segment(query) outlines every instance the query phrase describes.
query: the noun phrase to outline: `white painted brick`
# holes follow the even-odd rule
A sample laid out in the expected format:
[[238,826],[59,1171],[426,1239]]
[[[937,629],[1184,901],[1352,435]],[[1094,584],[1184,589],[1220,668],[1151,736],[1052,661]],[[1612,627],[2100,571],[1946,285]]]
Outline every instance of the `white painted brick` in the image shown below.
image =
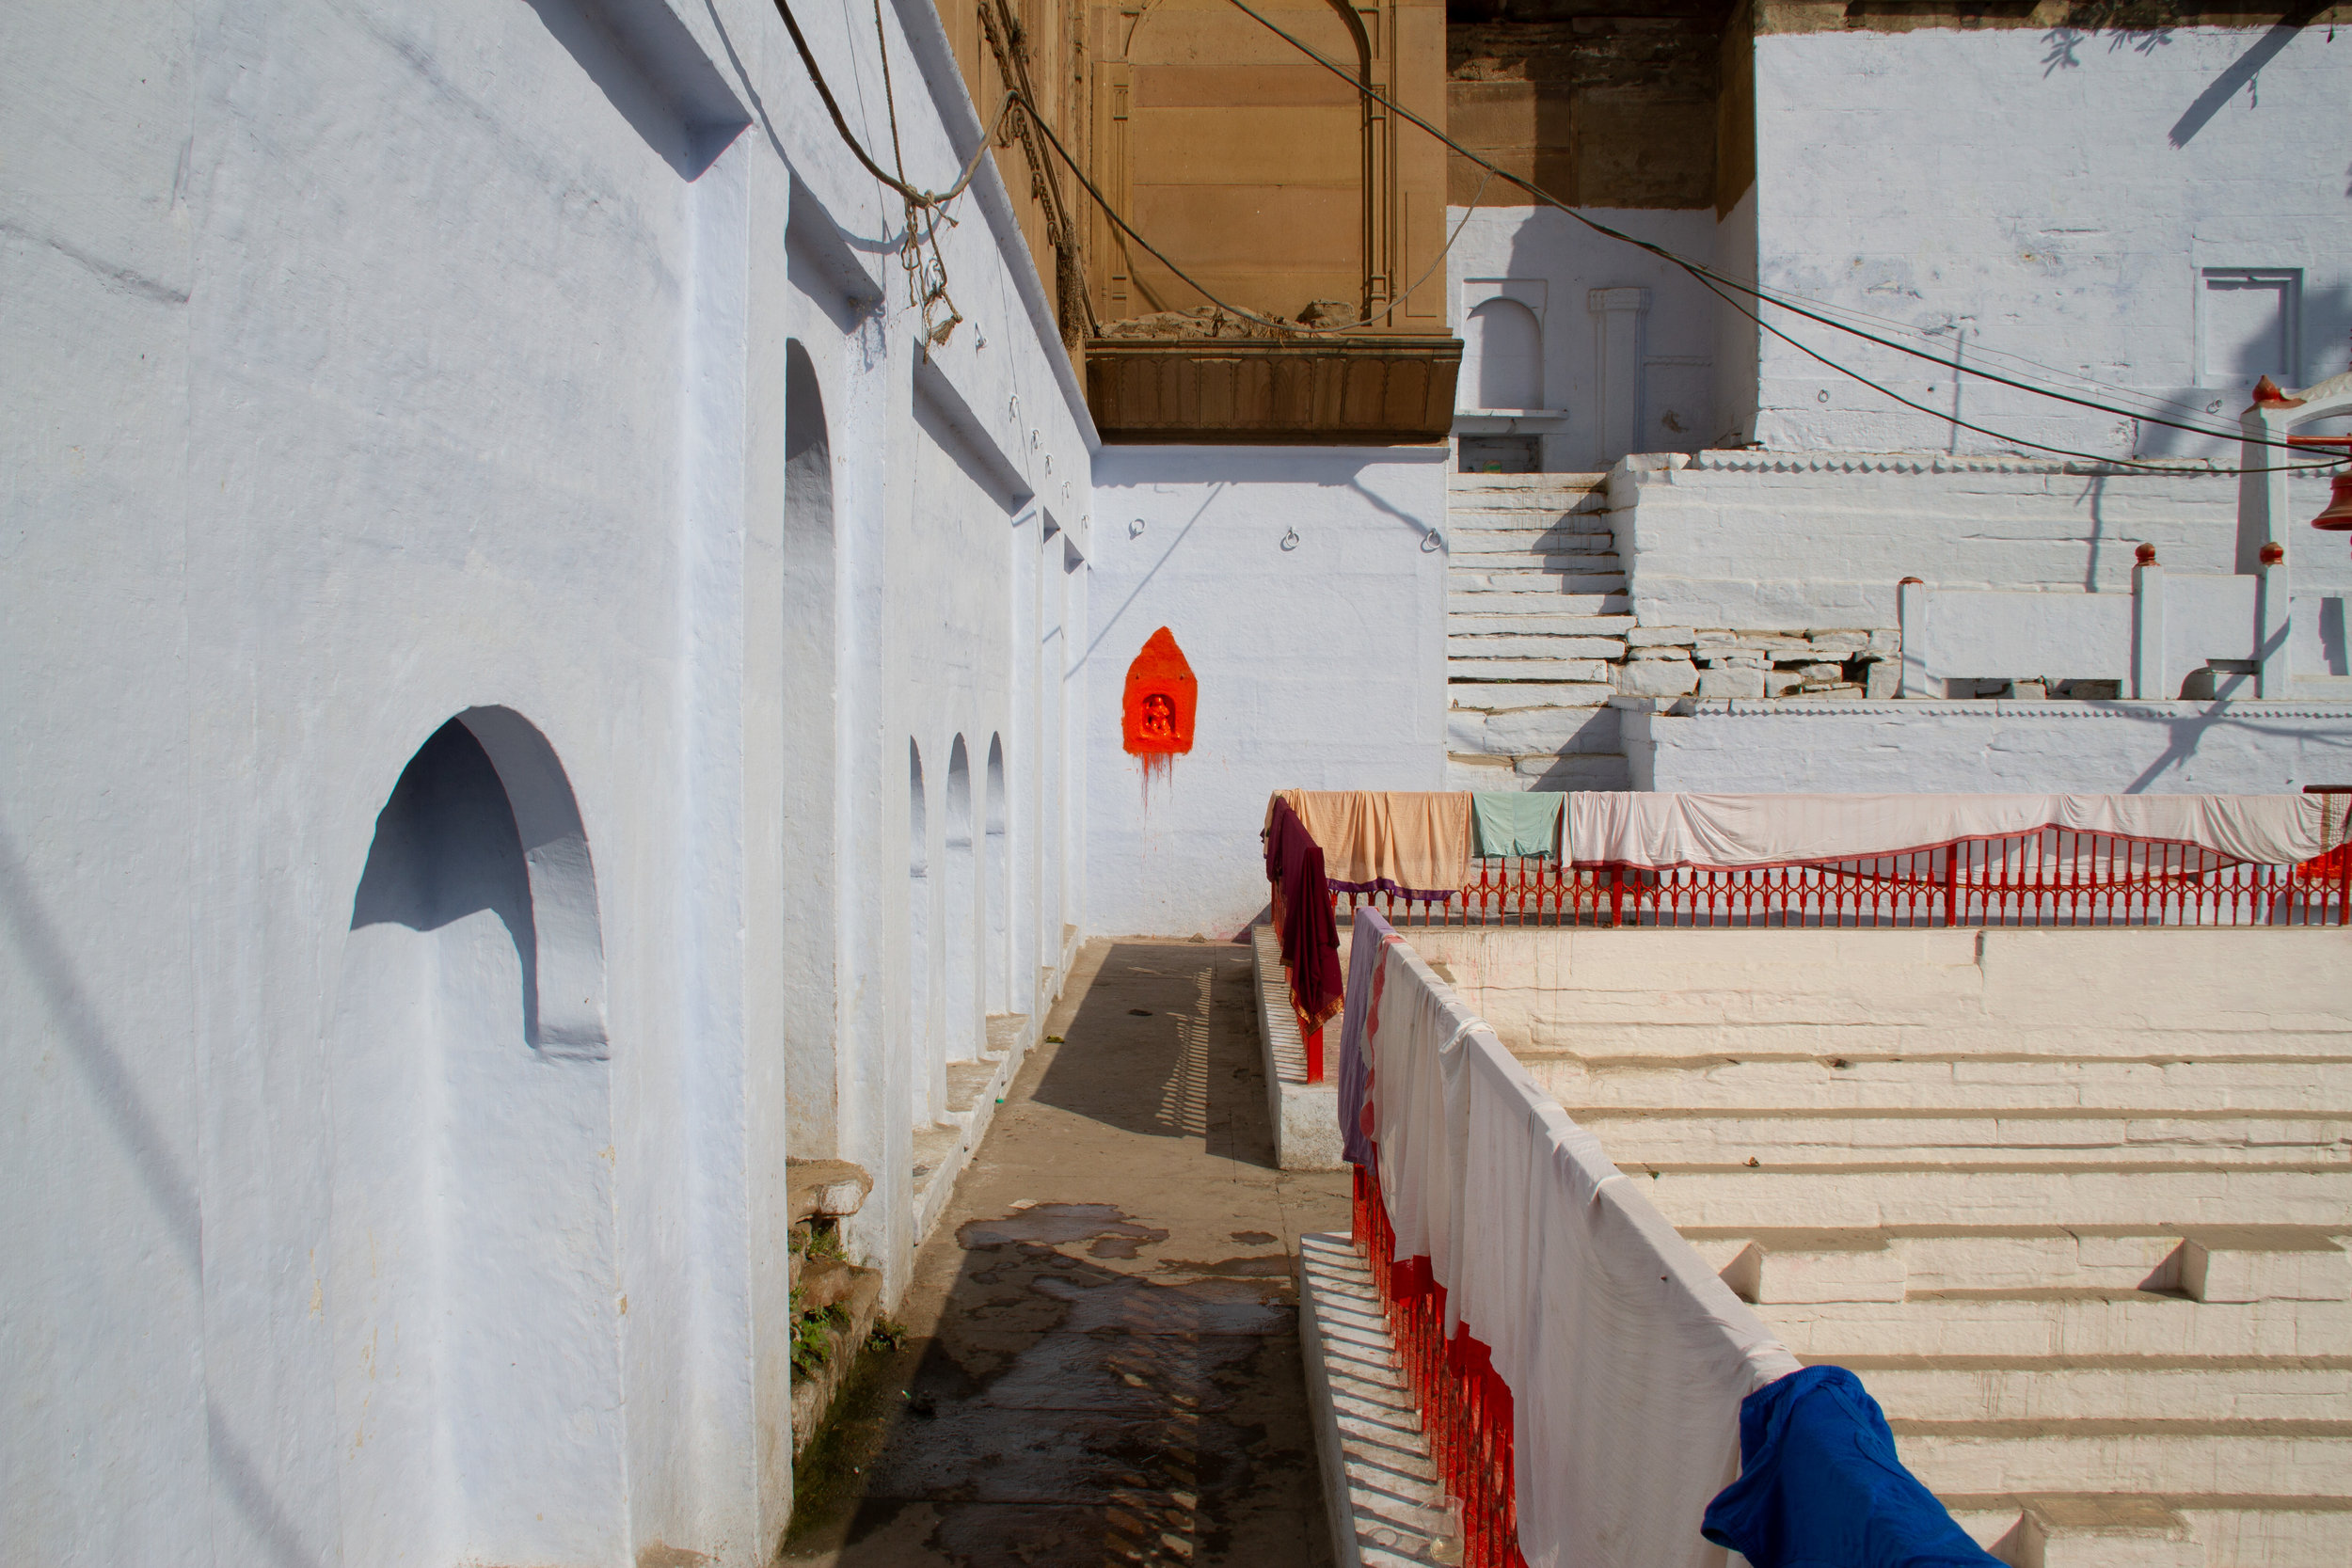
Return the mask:
[[1764,694],[1764,675],[1760,667],[1720,666],[1701,671],[1697,680],[1696,694],[1703,697],[1717,698],[1761,698]]
[[1695,689],[1699,672],[1687,661],[1647,660],[1620,667],[1616,673],[1616,689],[1620,694],[1635,696],[1676,696],[1687,694]]

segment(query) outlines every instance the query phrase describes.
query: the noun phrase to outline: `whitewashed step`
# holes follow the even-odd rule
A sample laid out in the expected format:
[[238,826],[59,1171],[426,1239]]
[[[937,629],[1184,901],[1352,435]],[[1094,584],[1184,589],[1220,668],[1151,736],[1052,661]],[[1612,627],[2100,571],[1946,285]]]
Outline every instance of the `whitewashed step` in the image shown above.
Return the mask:
[[1564,701],[1577,702],[1589,701],[1592,705],[1605,705],[1615,693],[1615,687],[1608,678],[1609,666],[1596,660],[1521,658],[1506,660],[1449,659],[1447,667],[1448,681],[1521,681],[1555,684],[1576,684],[1585,689],[1585,695],[1564,697]]
[[1618,617],[1630,615],[1630,600],[1625,593],[1521,593],[1485,589],[1466,590],[1449,582],[1447,600],[1449,615],[1459,612],[1517,615],[1549,614],[1587,617]]
[[1449,752],[1516,756],[1542,752],[1554,754],[1572,751],[1615,753],[1621,742],[1613,710],[1603,707],[1546,707],[1491,715],[1458,710],[1448,715],[1447,742]]
[[1638,1166],[1628,1169],[1668,1220],[1678,1227],[1867,1228],[1884,1226],[1972,1224],[2005,1227],[2051,1223],[2134,1226],[2157,1213],[2172,1224],[2192,1227],[2274,1224],[2319,1227],[2340,1224],[2352,1208],[2352,1168],[2344,1164],[2250,1166],[2232,1162],[2147,1163],[2101,1168],[2042,1164],[1948,1170],[1889,1163],[1754,1168],[1715,1165],[1657,1167],[1654,1178]]
[[1956,1522],[2000,1560],[2016,1568],[2212,1568],[2191,1520],[2162,1498],[2118,1494],[2040,1495],[2025,1499],[2004,1495],[1949,1494],[1944,1498]]
[[1606,715],[1613,736],[1615,732],[1614,709],[1594,710],[1593,683],[1570,683],[1459,680],[1450,683],[1447,689],[1451,710],[1494,714],[1558,708],[1575,708],[1581,720],[1592,723]]
[[1605,574],[1623,575],[1623,563],[1609,542],[1597,541],[1596,549],[1582,551],[1548,548],[1541,550],[1498,550],[1470,554],[1455,551],[1451,558],[1449,578],[1488,576],[1501,571],[1539,571],[1549,575]]
[[[2337,1565],[2352,1562],[2352,1509],[2340,1483],[2332,1497],[2309,1499],[2280,1499],[2273,1506],[2256,1506],[2258,1499],[2181,1497],[2167,1499],[2185,1517],[2204,1555],[2193,1560],[2197,1568],[2310,1568],[2313,1564]],[[2045,1568],[2074,1568],[2054,1559]],[[2116,1568],[2142,1568],[2136,1561]],[[2108,1568],[2104,1561],[2086,1568]],[[2170,1568],[2158,1562],[2148,1568]]]
[[1457,566],[1448,573],[1448,594],[1480,593],[1582,594],[1621,593],[1625,587],[1624,573],[1615,570],[1590,572],[1575,571],[1559,572],[1531,568],[1469,569]]
[[1489,635],[1456,633],[1450,635],[1445,648],[1449,658],[1582,657],[1604,661],[1621,659],[1625,644],[1616,639],[1566,636]]
[[1604,505],[1606,500],[1606,475],[1565,474],[1508,475],[1456,474],[1449,475],[1447,490],[1449,507],[1522,508],[1553,504],[1573,504],[1586,500]]
[[[1765,1288],[1769,1290],[1779,1252],[1884,1246],[1899,1263],[1909,1291],[1963,1289],[2020,1290],[2048,1287],[2179,1290],[2204,1299],[2344,1299],[2352,1291],[2352,1259],[2344,1249],[2352,1216],[2345,1215],[2341,1232],[2327,1227],[2040,1225],[2009,1229],[1961,1226],[1922,1226],[1833,1231],[1796,1231],[1759,1227],[1691,1227],[1684,1234],[1719,1270],[1727,1268],[1751,1245],[1760,1248]],[[2190,1243],[2204,1258],[2191,1265]],[[1865,1267],[1859,1274],[1874,1278],[1883,1271]]]
[[2247,1304],[2204,1304],[2159,1292],[2048,1289],[2013,1291],[1915,1291],[1903,1301],[1787,1303],[1758,1308],[1794,1354],[1805,1357],[1892,1356],[2006,1358],[2172,1356],[2177,1357],[2344,1357],[2352,1353],[2352,1303],[2270,1302]]
[[2179,1161],[2221,1155],[2239,1164],[2302,1164],[2352,1157],[2352,1117],[2252,1116],[2233,1111],[2192,1116],[2104,1115],[2082,1111],[1891,1116],[1842,1111],[1773,1111],[1759,1107],[1754,1111],[1586,1109],[1576,1115],[1619,1164],[1737,1164],[1753,1156],[1769,1164],[1790,1163],[1844,1164],[1879,1156],[1956,1164],[2029,1161]]
[[1613,531],[1606,526],[1582,518],[1572,518],[1566,523],[1540,529],[1456,528],[1445,537],[1449,557],[1455,562],[1496,555],[1585,555],[1614,553]]
[[2060,1055],[2023,1061],[1818,1055],[1729,1061],[1720,1055],[1620,1060],[1598,1066],[1580,1054],[1522,1049],[1515,1053],[1539,1084],[1577,1115],[1580,1107],[1645,1106],[1752,1108],[1788,1104],[1827,1109],[1953,1109],[1973,1112],[2099,1108],[2106,1111],[2165,1113],[2182,1105],[2226,1104],[2250,1114],[2297,1113],[2352,1107],[2352,1061],[2249,1062],[2069,1059]]
[[2202,1420],[2249,1419],[2342,1420],[2352,1408],[2352,1362],[2329,1362],[2323,1358],[2280,1359],[2153,1357],[2091,1362],[2087,1358],[1999,1362],[1979,1358],[1954,1366],[1932,1366],[1923,1356],[1853,1357],[1840,1362],[1860,1376],[1891,1418],[1936,1421],[2134,1419],[2154,1413],[2170,1419]]
[[2053,1430],[2037,1430],[2039,1423],[1918,1423],[1892,1420],[1899,1455],[1931,1491],[1963,1493],[2077,1490],[2303,1497],[2342,1490],[2352,1470],[2352,1421],[2215,1422],[2138,1421],[2063,1423]]
[[1448,636],[1524,635],[1551,635],[1609,637],[1622,647],[1624,637],[1633,629],[1634,618],[1626,614],[1579,615],[1549,611],[1529,614],[1480,612],[1455,610],[1447,616]]
[[1624,791],[1631,789],[1629,764],[1623,755],[1591,752],[1569,752],[1518,756],[1513,761],[1519,787],[1550,791]]

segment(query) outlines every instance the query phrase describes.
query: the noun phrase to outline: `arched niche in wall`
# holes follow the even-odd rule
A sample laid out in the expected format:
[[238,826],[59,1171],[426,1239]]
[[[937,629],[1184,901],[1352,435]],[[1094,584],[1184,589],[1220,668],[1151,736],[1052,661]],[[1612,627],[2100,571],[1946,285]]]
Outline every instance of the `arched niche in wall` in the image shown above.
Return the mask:
[[1010,869],[1008,825],[1009,821],[1004,748],[1001,735],[992,735],[987,761],[984,827],[985,838],[982,857],[985,1009],[992,1016],[1011,1011],[1013,963],[1010,915]]
[[341,1560],[352,1565],[439,1560],[611,1560],[628,1555],[608,1041],[599,911],[586,835],[565,772],[540,731],[507,708],[471,708],[441,726],[414,752],[386,799],[350,908],[326,1062],[334,1148],[326,1288],[339,1420]]
[[1470,308],[1465,319],[1463,382],[1474,391],[1476,408],[1495,410],[1534,410],[1545,407],[1542,328],[1535,310],[1520,299],[1495,293]]
[[795,1155],[828,1157],[840,1151],[841,1076],[833,977],[838,879],[836,825],[837,616],[834,495],[830,429],[818,375],[803,344],[792,340],[786,347],[786,453],[784,509],[778,543],[776,627],[769,648],[775,662],[756,688],[772,694],[780,752],[775,761],[782,815],[776,869],[783,881],[776,894],[785,923],[781,954],[787,1005],[784,1020],[786,1121],[788,1145]]
[[976,843],[971,764],[965,738],[959,734],[952,743],[946,789],[945,855],[946,924],[943,934],[946,966],[946,1024],[942,1063],[977,1060],[981,1027],[980,965],[981,958],[977,847]]
[[928,853],[928,803],[924,768],[918,743],[909,740],[908,853],[909,857],[907,986],[909,1058],[913,1067],[913,1117],[917,1127],[945,1114],[944,1076],[936,1067],[931,1002],[931,898]]

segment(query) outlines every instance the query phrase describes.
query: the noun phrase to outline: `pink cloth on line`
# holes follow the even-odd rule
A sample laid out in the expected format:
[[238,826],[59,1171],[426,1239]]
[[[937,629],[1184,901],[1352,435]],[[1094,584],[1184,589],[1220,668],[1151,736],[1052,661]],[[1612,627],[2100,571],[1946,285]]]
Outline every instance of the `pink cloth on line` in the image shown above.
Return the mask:
[[2344,814],[2321,797],[2296,795],[2199,795],[1933,794],[1712,794],[1581,792],[1569,796],[1563,821],[1564,857],[1570,863],[1727,868],[1850,860],[1939,846],[1963,839],[2024,834],[2044,828],[2195,845],[2229,860],[2278,865],[2304,862],[2344,841]]
[[1472,831],[1471,798],[1467,792],[1315,791],[1294,789],[1279,792],[1277,799],[1287,801],[1325,853],[1327,881],[1335,892],[1392,892],[1419,898],[1443,899],[1459,892],[1467,880]]

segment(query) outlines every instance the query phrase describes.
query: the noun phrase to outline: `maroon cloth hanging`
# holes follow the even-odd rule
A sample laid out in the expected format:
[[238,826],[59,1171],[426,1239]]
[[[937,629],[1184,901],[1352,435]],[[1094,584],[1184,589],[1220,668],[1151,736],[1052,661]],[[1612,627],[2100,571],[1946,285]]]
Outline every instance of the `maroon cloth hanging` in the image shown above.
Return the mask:
[[1278,798],[1272,802],[1265,837],[1266,874],[1273,892],[1273,911],[1281,956],[1289,974],[1294,1005],[1306,1029],[1312,1030],[1342,1009],[1343,979],[1338,955],[1338,935],[1325,869],[1325,855],[1288,803]]

